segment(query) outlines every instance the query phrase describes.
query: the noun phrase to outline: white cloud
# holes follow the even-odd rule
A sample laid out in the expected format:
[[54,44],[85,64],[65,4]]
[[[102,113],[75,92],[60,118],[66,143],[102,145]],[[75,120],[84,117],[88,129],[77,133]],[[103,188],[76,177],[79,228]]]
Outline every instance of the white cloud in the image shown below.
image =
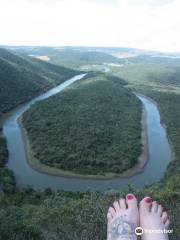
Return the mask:
[[179,31],[180,25],[180,0],[103,0],[16,0],[0,0],[0,44],[21,45],[80,45],[111,46],[125,46],[158,50],[165,51],[180,51],[180,35]]

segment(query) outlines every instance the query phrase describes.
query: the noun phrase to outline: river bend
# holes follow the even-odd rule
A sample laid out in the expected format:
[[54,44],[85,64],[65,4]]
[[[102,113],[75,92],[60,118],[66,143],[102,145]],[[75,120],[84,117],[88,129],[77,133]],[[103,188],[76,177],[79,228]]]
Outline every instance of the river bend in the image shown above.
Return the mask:
[[129,184],[132,184],[136,187],[141,187],[147,184],[150,184],[159,180],[162,178],[166,170],[168,164],[171,160],[172,155],[170,145],[165,130],[161,124],[159,111],[155,103],[144,96],[138,96],[143,103],[146,114],[147,135],[148,141],[149,160],[146,165],[143,171],[140,173],[131,177],[125,178],[118,178],[107,180],[83,179],[53,176],[38,172],[30,167],[27,162],[24,143],[23,140],[20,127],[17,120],[32,104],[46,99],[58,93],[74,82],[83,78],[86,74],[81,74],[70,79],[45,93],[22,105],[10,112],[3,120],[3,133],[7,140],[8,152],[9,150],[8,168],[14,172],[18,186],[22,187],[31,186],[36,189],[51,188],[55,190],[60,189],[68,191],[80,191],[90,189],[102,190],[111,189],[121,189],[125,187]]

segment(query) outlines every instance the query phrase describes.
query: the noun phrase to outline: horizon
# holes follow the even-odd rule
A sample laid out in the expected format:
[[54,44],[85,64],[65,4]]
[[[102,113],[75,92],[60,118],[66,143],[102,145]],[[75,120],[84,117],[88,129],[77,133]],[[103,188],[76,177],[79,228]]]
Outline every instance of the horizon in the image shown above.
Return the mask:
[[15,45],[11,44],[13,45],[0,44],[0,48],[7,48],[8,51],[8,48],[32,48],[39,48],[43,47],[48,48],[94,48],[111,49],[118,49],[118,48],[123,50],[127,49],[140,51],[145,52],[152,52],[166,54],[180,54],[180,50],[178,51],[162,51],[151,49],[146,49],[133,47],[121,46],[94,46],[88,45],[90,46],[84,45],[85,46],[81,45],[22,45],[24,44]]

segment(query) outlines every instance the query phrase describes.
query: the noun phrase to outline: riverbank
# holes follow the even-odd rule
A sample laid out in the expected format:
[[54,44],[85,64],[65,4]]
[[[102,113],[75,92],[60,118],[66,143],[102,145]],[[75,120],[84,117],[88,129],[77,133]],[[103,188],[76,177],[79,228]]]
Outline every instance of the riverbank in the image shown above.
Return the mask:
[[46,165],[41,163],[38,159],[33,156],[33,154],[31,146],[26,129],[23,126],[22,121],[22,117],[18,118],[18,123],[20,127],[25,149],[27,161],[31,168],[41,173],[44,173],[48,175],[64,177],[71,178],[92,179],[101,180],[105,179],[104,180],[116,178],[128,178],[140,173],[144,170],[145,165],[147,164],[148,158],[148,141],[147,136],[146,115],[146,111],[144,107],[143,105],[143,107],[141,124],[142,128],[141,138],[142,148],[142,152],[138,159],[138,163],[133,167],[132,168],[127,170],[120,174],[110,173],[112,172],[106,173],[103,175],[88,175],[77,174],[70,171],[66,171],[52,167],[50,167]]
[[[160,122],[165,131],[167,139],[168,139],[168,142],[170,146],[171,152],[171,161],[174,161],[175,159],[175,152],[173,144],[169,136],[169,134],[168,136],[166,129],[167,131],[167,125],[166,125],[164,120],[161,116],[161,113],[160,116]],[[157,102],[153,99],[150,97],[143,95],[144,94],[134,93],[137,94],[139,96],[140,96],[144,97],[150,101],[155,105],[159,112],[160,114],[160,109]]]

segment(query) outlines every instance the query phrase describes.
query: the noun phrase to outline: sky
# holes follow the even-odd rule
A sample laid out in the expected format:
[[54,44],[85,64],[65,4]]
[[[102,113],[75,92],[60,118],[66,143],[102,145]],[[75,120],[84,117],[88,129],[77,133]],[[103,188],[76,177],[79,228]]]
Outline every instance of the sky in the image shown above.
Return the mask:
[[180,52],[180,0],[0,0],[0,45],[17,45],[74,46],[127,47],[146,49],[168,52]]

